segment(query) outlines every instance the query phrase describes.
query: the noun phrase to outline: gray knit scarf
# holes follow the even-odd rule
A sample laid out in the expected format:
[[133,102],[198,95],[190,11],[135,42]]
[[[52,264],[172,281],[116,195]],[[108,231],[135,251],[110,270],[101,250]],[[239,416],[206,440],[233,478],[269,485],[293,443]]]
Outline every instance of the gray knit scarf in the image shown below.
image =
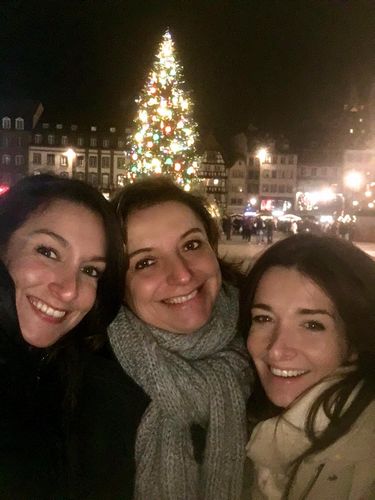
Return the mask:
[[[236,323],[238,311],[237,290],[225,284],[221,290],[209,323],[193,334],[188,335],[169,333],[141,322],[128,308],[123,307],[109,329],[109,338],[114,351],[122,366],[152,399],[138,429],[136,444],[136,462],[137,466],[135,496],[139,500],[234,500],[240,498],[245,453],[246,431],[245,403],[249,395],[252,376],[245,347],[236,334]],[[207,430],[203,462],[200,466],[195,460],[190,428],[194,422]]]

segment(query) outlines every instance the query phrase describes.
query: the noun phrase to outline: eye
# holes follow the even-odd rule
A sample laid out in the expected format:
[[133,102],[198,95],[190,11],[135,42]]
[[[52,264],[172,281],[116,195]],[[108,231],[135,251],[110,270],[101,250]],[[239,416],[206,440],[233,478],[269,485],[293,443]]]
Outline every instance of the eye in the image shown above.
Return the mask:
[[90,277],[97,279],[99,279],[102,275],[104,271],[101,270],[94,266],[85,266],[81,268],[81,270],[82,272]]
[[184,244],[184,249],[187,250],[195,250],[201,247],[201,243],[202,244],[200,240],[190,240]]
[[48,258],[56,260],[58,258],[58,254],[57,253],[53,248],[42,245],[41,245],[36,248],[36,250],[37,252],[42,255]]
[[267,323],[272,321],[272,319],[270,316],[263,314],[259,314],[252,316],[252,323],[259,323],[257,324]]
[[324,325],[320,322],[315,320],[311,320],[304,323],[305,328],[312,331],[323,331],[326,329]]
[[137,270],[141,270],[151,266],[155,263],[155,259],[149,258],[145,258],[136,262],[134,267],[136,271]]

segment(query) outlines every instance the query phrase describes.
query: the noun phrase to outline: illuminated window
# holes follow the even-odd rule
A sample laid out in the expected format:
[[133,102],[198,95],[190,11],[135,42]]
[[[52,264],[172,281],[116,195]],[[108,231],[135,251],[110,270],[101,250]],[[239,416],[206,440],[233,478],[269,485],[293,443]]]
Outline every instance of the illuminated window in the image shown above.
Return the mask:
[[19,117],[17,119],[16,117],[15,124],[15,128],[18,130],[23,130],[24,128],[24,122],[23,118]]
[[97,139],[95,137],[91,137],[90,140],[90,146],[92,147],[96,147],[97,145]]
[[55,141],[55,139],[54,135],[50,134],[47,137],[47,141],[49,145],[54,145]]
[[11,127],[11,119],[8,117],[4,117],[2,120],[2,128],[5,129],[10,129]]

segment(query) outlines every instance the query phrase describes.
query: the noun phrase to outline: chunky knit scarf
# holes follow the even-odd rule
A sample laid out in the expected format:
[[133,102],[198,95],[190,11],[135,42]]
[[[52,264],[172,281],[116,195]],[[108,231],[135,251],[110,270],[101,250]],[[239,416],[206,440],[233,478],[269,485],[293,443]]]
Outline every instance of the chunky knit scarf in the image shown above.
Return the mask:
[[[250,391],[251,372],[243,342],[236,336],[236,324],[238,309],[237,291],[232,287],[225,285],[221,290],[209,323],[193,334],[176,334],[155,328],[142,322],[127,308],[123,307],[109,329],[110,342],[117,357],[123,367],[152,399],[138,429],[136,444],[136,462],[137,466],[135,499],[144,500],[234,500],[240,498],[246,439],[245,403]],[[191,432],[191,424],[198,424],[207,430],[203,463],[199,464],[195,461]]]

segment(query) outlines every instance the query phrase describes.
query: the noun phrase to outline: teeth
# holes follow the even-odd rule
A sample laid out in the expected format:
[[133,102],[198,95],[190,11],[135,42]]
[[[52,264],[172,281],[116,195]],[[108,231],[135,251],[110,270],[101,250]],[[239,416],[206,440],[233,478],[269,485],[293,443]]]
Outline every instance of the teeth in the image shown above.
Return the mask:
[[196,291],[198,290],[195,290],[189,294],[185,296],[182,296],[171,298],[164,300],[164,302],[172,304],[179,304],[184,303],[190,300],[195,297],[198,292]]
[[52,317],[57,318],[61,318],[65,316],[67,311],[63,311],[54,309],[43,302],[39,300],[36,300],[32,298],[28,298],[34,307],[42,312],[46,315]]
[[273,375],[281,377],[286,377],[284,378],[291,377],[296,377],[305,373],[307,373],[307,371],[305,370],[284,370],[276,368],[270,367],[270,370]]

